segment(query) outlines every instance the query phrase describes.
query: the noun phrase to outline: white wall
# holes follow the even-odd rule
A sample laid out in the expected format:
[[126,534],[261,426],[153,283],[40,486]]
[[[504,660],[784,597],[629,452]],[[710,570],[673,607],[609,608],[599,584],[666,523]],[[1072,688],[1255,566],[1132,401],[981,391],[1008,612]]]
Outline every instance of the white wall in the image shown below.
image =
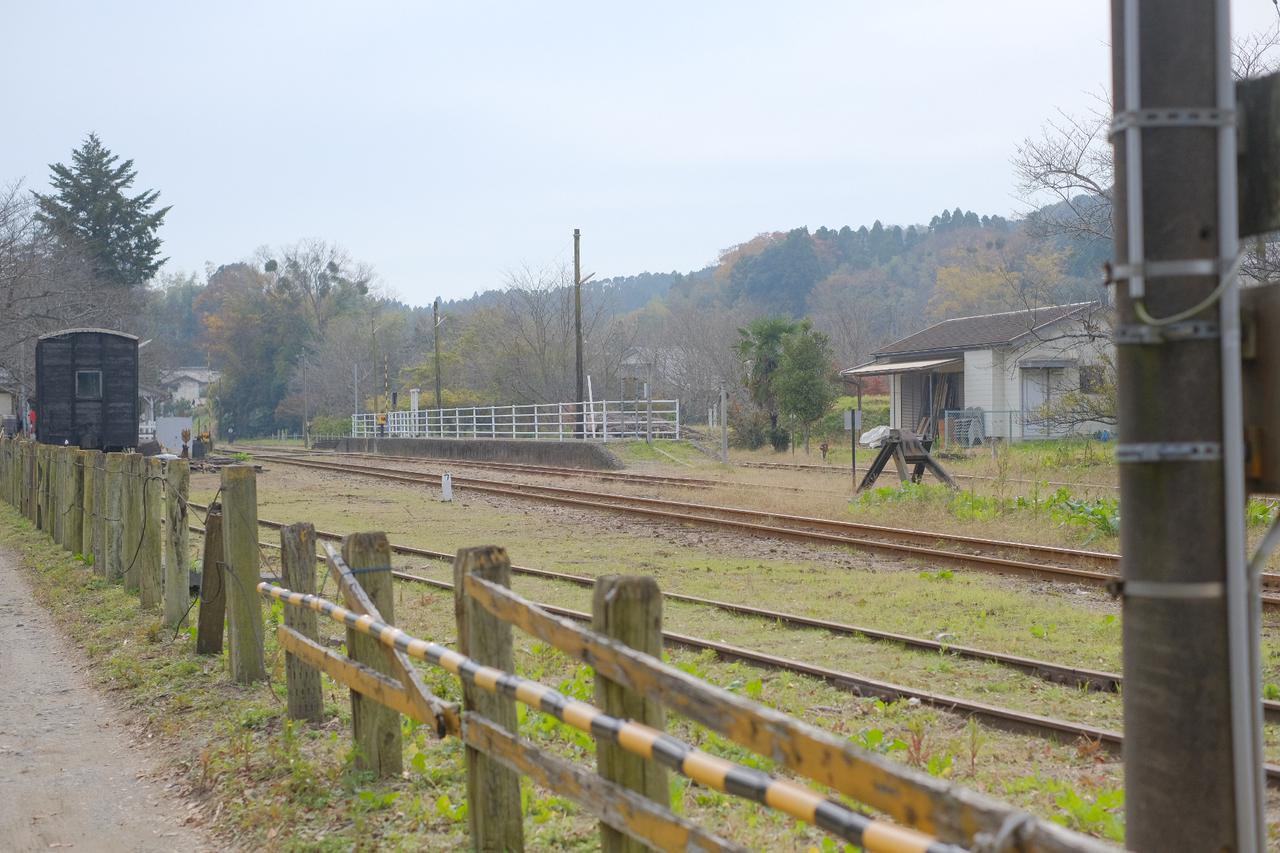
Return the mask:
[[12,417],[16,417],[16,402],[13,394],[6,391],[0,391],[0,418]]
[[991,349],[965,351],[964,356],[964,404],[966,408],[980,408],[988,411],[996,408],[993,402],[993,353]]

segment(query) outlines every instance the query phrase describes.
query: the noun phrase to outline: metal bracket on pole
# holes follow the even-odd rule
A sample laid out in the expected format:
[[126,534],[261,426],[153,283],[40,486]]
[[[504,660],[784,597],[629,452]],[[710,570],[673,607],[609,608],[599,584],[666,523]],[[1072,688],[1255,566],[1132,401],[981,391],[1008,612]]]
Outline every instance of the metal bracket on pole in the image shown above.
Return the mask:
[[1185,108],[1146,108],[1122,111],[1114,114],[1109,133],[1109,139],[1131,128],[1163,127],[1167,128],[1206,127],[1218,127],[1226,125],[1234,125],[1236,121],[1236,111],[1199,107]]
[[1157,345],[1171,342],[1201,340],[1217,340],[1220,336],[1220,330],[1217,323],[1202,321],[1188,321],[1164,326],[1155,326],[1143,323],[1118,325],[1113,332],[1113,343],[1117,345]]
[[1146,463],[1200,461],[1219,461],[1222,457],[1222,445],[1217,442],[1150,442],[1148,443],[1120,443],[1116,449],[1116,460],[1120,463]]
[[1138,277],[1147,278],[1163,278],[1218,275],[1225,267],[1220,259],[1202,259],[1151,260],[1132,264],[1117,264],[1111,270],[1110,281],[1114,282]]
[[1137,581],[1133,580],[1115,580],[1108,583],[1106,589],[1113,598],[1148,598],[1168,600],[1188,600],[1221,599],[1225,593],[1225,584],[1218,582]]

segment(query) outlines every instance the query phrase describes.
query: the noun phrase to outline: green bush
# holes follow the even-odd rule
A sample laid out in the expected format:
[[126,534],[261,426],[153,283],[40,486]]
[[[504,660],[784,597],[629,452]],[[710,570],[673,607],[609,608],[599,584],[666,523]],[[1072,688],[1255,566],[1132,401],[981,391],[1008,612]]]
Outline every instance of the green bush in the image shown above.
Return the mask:
[[789,431],[780,427],[772,429],[769,433],[769,441],[771,445],[776,452],[785,452],[790,448],[791,435]]
[[769,420],[767,414],[755,408],[745,408],[734,404],[729,407],[728,420],[733,446],[754,451],[764,446],[769,436]]
[[349,418],[338,416],[317,416],[311,419],[310,433],[317,435],[349,436],[351,423]]

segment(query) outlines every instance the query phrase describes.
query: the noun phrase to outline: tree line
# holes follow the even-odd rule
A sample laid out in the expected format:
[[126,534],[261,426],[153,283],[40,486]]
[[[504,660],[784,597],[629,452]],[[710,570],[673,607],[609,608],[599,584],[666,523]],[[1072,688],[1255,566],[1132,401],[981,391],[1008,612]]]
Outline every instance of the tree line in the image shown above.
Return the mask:
[[[567,267],[513,269],[489,291],[443,303],[439,326],[429,307],[404,304],[379,279],[373,266],[326,240],[301,240],[191,272],[164,271],[160,231],[167,211],[155,190],[133,191],[137,170],[91,134],[66,163],[51,165],[49,191],[35,193],[15,183],[0,198],[0,306],[0,370],[31,388],[33,338],[67,326],[100,325],[136,333],[150,342],[144,352],[144,384],[155,384],[160,369],[207,364],[223,373],[209,398],[218,422],[241,436],[302,429],[304,419],[321,432],[341,428],[352,411],[408,406],[408,388],[423,388],[422,406],[434,406],[437,335],[443,406],[569,401],[575,395],[573,281]],[[1096,247],[1085,239],[1037,234],[1028,220],[1011,220],[955,207],[912,226],[873,224],[761,234],[721,252],[715,264],[687,273],[651,273],[593,281],[582,288],[585,359],[595,399],[652,395],[680,399],[687,413],[705,412],[726,388],[734,399],[735,432],[746,444],[784,443],[793,428],[805,434],[837,395],[836,370],[867,359],[880,346],[947,316],[1079,298],[1095,289],[1096,277],[1077,274]]]

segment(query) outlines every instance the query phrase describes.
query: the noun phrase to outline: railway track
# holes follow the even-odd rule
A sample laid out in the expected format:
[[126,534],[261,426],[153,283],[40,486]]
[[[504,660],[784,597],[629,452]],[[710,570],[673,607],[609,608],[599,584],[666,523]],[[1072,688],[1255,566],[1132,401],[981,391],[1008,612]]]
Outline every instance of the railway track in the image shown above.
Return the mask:
[[[850,474],[849,469],[838,466],[797,463],[778,463],[744,461],[732,463],[741,467],[761,469],[808,471],[845,476]],[[1082,489],[1111,490],[1116,492],[1119,488],[1118,484],[1080,483],[1046,480],[1032,480],[1020,478],[1004,478],[1002,482],[1023,485],[1044,485]],[[953,479],[995,482],[1001,479],[994,476],[948,472]],[[856,472],[863,475],[868,469],[864,467],[857,467]]]
[[[665,643],[698,651],[711,651],[723,659],[741,661],[758,667],[807,675],[862,696],[873,696],[890,701],[913,700],[948,712],[977,717],[992,726],[1005,730],[1039,737],[1085,739],[1118,754],[1123,742],[1122,734],[1111,730],[886,682],[849,672],[773,655],[761,651],[675,632],[664,631]],[[663,598],[760,618],[800,629],[811,628],[893,642],[906,646],[1001,664],[1053,681],[1076,684],[1085,688],[1116,691],[1123,685],[1120,675],[961,646],[951,646],[920,638],[728,602],[664,591]],[[512,573],[586,586],[593,585],[595,578],[514,565]],[[411,546],[391,545],[393,554],[422,557],[442,562],[452,562],[454,555]],[[402,571],[392,571],[393,577],[404,582],[424,584],[442,590],[453,590],[453,583]],[[539,604],[543,609],[565,618],[590,622],[590,614],[553,605]],[[1269,722],[1280,722],[1280,702],[1264,701],[1264,715]],[[1280,765],[1267,764],[1266,773],[1269,785],[1280,787]],[[317,537],[339,541],[343,534],[316,530]],[[259,519],[260,526],[275,529],[285,526],[283,522]],[[207,510],[207,506],[191,503],[193,509]]]
[[[253,452],[257,456],[267,455],[318,458],[361,459],[429,465],[441,465],[452,468],[491,470],[536,476],[569,477],[635,485],[665,486],[701,490],[717,488],[759,488],[801,493],[812,493],[816,490],[795,486],[753,483],[718,479],[550,466],[508,462],[442,459],[426,457],[354,452],[323,451],[286,449],[241,445],[246,450]],[[847,496],[845,492],[823,491],[828,494]]]
[[[818,545],[838,545],[901,557],[925,560],[934,565],[1033,577],[1045,580],[1103,586],[1118,581],[1118,555],[1105,553],[812,517],[793,516],[756,510],[579,490],[562,487],[454,477],[454,486],[487,494],[542,501],[595,510],[613,511],[640,517],[733,530],[754,535],[795,540]],[[258,454],[258,460],[413,484],[439,485],[441,475],[346,463],[310,460],[274,454]],[[1280,590],[1280,575],[1263,574],[1263,587]],[[1265,607],[1280,607],[1280,595],[1264,593],[1262,599]]]

